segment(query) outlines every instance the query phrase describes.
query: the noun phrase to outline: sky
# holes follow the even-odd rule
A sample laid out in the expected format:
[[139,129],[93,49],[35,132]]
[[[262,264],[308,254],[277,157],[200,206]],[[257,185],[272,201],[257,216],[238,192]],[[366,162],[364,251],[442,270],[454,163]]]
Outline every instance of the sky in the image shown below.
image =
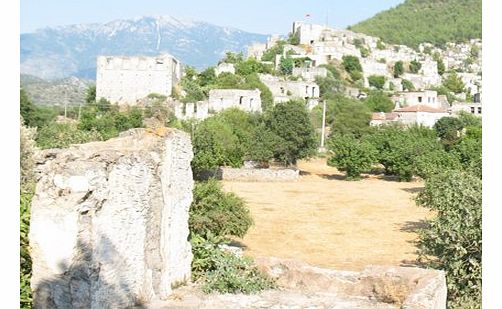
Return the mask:
[[290,30],[293,21],[306,19],[314,23],[325,24],[328,19],[328,25],[337,28],[344,28],[404,2],[404,0],[352,0],[348,1],[338,0],[311,0],[295,1],[261,0],[191,0],[179,1],[145,0],[141,1],[125,0],[87,0],[83,1],[67,0],[20,0],[20,33],[27,33],[43,27],[87,23],[99,23],[144,16],[151,16],[168,15],[179,18],[205,21],[217,25],[237,28],[245,31],[266,34],[287,34]]

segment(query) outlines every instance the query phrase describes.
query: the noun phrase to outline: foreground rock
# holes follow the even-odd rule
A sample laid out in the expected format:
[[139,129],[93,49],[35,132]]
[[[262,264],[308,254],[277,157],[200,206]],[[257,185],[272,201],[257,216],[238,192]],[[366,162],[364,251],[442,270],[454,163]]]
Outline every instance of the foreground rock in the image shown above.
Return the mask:
[[332,308],[347,309],[360,308],[383,309],[391,308],[422,309],[446,309],[446,285],[444,273],[439,271],[415,268],[371,266],[360,272],[340,271],[315,267],[297,261],[272,258],[257,258],[256,262],[259,268],[277,280],[278,290],[265,291],[255,295],[229,294],[217,294],[205,295],[195,286],[188,286],[175,290],[168,300],[147,305],[149,309],[172,308],[308,308]]
[[193,155],[189,137],[183,132],[165,129],[154,130],[137,129],[126,132],[120,137],[104,142],[97,142],[74,146],[65,150],[49,150],[41,152],[38,159],[38,182],[32,205],[30,243],[32,249],[33,269],[32,285],[35,308],[124,308],[158,299],[166,299],[171,293],[171,286],[190,279],[191,249],[188,240],[188,212],[192,199],[193,182],[190,164]]

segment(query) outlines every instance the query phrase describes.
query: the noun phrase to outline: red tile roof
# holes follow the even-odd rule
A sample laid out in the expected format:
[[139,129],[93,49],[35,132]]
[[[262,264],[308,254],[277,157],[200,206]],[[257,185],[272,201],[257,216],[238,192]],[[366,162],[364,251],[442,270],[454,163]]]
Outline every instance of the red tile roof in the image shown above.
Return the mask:
[[438,113],[447,113],[447,110],[445,109],[441,109],[435,108],[425,105],[412,105],[414,106],[410,106],[394,110],[394,112],[419,112]]
[[393,112],[389,113],[375,112],[377,113],[372,113],[372,120],[395,120],[398,116],[398,114]]

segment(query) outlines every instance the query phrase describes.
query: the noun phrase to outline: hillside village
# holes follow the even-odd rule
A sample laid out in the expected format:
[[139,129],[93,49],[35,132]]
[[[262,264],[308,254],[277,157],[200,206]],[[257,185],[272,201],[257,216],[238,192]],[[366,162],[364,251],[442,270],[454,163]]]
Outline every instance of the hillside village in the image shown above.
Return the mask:
[[167,52],[155,56],[102,54],[96,58],[96,84],[88,87],[83,103],[57,111],[34,105],[25,91],[21,88],[21,303],[23,308],[174,308],[331,308],[334,304],[344,308],[481,308],[482,40],[476,39],[440,46],[424,42],[416,48],[391,44],[371,35],[295,20],[287,36],[271,35],[266,42],[246,45],[247,53],[226,52],[217,64],[198,71]]
[[[437,119],[463,111],[480,116],[482,110],[481,39],[460,44],[448,43],[444,50],[425,43],[416,51],[406,46],[386,44],[377,38],[355,32],[302,22],[295,22],[289,38],[271,36],[266,43],[257,43],[248,47],[247,57],[269,68],[269,73],[258,73],[259,79],[272,93],[274,105],[292,99],[303,99],[310,110],[316,107],[321,99],[320,88],[315,78],[327,79],[330,66],[340,72],[344,83],[339,90],[347,96],[363,100],[367,97],[367,91],[382,90],[391,98],[394,108],[386,112],[373,112],[370,125],[380,125],[385,123],[418,124],[432,127]],[[100,57],[97,62],[97,96],[118,104],[133,105],[153,93],[172,98],[173,89],[178,91],[181,78],[180,61],[171,56],[153,57]],[[230,107],[235,107],[251,112],[263,110],[259,89],[211,89],[204,101],[183,100],[185,91],[182,86],[180,99],[167,99],[177,118],[202,120],[214,113]],[[359,71],[351,71],[362,75],[357,80],[342,66],[345,57],[356,57],[360,67]],[[216,78],[222,73],[235,75],[235,64],[222,60],[216,67],[205,70],[213,70]],[[450,89],[443,85],[448,78],[462,85],[459,89]],[[292,67],[285,73],[280,69],[290,62]]]

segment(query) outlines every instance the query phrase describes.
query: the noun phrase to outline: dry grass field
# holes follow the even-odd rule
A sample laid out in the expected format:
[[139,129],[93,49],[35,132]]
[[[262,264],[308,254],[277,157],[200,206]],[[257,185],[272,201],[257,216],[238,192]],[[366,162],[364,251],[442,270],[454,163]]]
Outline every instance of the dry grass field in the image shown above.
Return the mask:
[[417,236],[415,231],[423,219],[432,216],[428,209],[417,207],[412,199],[423,186],[422,182],[400,182],[387,180],[379,176],[372,175],[360,181],[345,181],[342,173],[326,165],[325,158],[299,162],[299,168],[303,172],[298,182],[235,182],[223,181],[225,190],[233,192],[245,199],[251,210],[255,223],[244,238],[237,241],[245,246],[245,254],[252,256],[273,256],[283,258],[292,258],[316,265],[344,270],[360,270],[367,265],[408,265],[416,259],[416,248],[413,243]]

